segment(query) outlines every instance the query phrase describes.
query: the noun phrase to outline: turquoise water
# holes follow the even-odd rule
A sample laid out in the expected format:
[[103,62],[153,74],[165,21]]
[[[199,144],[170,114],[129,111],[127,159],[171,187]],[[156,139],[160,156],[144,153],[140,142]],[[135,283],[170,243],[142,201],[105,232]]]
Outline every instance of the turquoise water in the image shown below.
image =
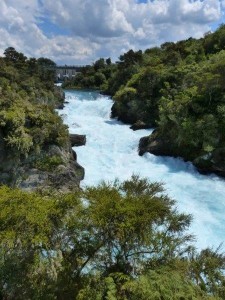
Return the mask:
[[129,126],[110,118],[110,112],[112,104],[112,100],[108,97],[100,95],[96,92],[66,91],[66,99],[69,103],[65,106],[64,110],[60,112],[71,133],[86,134],[87,138],[87,144],[82,147],[77,147],[75,150],[78,156],[78,161],[85,169],[85,178],[81,185],[95,185],[103,180],[110,181],[118,178],[122,180],[128,178],[133,174],[138,174],[142,176],[147,177],[152,181],[157,181],[164,182],[167,193],[172,197],[177,200],[177,207],[180,211],[192,214],[194,219],[191,227],[191,231],[196,237],[198,247],[203,248],[210,246],[217,247],[221,243],[225,241],[225,180],[214,175],[206,176],[199,174],[190,163],[186,163],[181,160],[167,157],[158,157],[151,154],[146,154],[142,157],[138,156],[137,150],[139,140],[142,136],[149,135],[152,130],[131,131]]

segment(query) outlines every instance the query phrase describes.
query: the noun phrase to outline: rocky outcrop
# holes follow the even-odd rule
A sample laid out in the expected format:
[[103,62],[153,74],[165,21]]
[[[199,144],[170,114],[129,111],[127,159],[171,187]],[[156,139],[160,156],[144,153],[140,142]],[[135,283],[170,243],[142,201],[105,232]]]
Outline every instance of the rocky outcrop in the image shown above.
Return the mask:
[[77,146],[82,146],[86,144],[86,135],[72,134],[70,134],[70,142],[72,147]]
[[84,177],[84,168],[78,164],[75,158],[76,156],[72,150],[68,149],[63,149],[55,145],[51,145],[38,157],[32,158],[31,156],[28,161],[24,161],[18,170],[16,178],[16,182],[13,184],[25,190],[42,189],[51,189],[63,191],[67,192],[75,189],[79,188],[80,182]]
[[185,155],[185,151],[181,149],[170,140],[166,138],[161,137],[155,129],[151,135],[141,138],[139,142],[139,155],[142,155],[147,152],[151,153],[158,156],[165,156],[180,157],[184,159],[184,161],[191,161],[198,171],[203,174],[207,174],[214,173],[220,176],[225,177],[225,148],[216,149],[210,153],[206,155],[196,155],[192,157]]
[[155,155],[164,156],[178,156],[177,153],[175,155],[174,150],[172,144],[168,141],[170,140],[164,139],[162,138],[158,135],[157,130],[154,130],[150,136],[147,136],[140,139],[139,144],[139,155],[143,155],[145,152],[149,152]]
[[60,110],[64,109],[65,106],[64,103],[60,103],[56,108]]
[[139,120],[136,122],[131,126],[130,125],[130,129],[134,130],[134,131],[142,129],[148,129],[149,127],[146,123],[140,120]]
[[55,104],[55,107],[58,109],[62,109],[64,108],[65,98],[65,94],[63,90],[60,86],[56,86],[55,84],[54,89],[54,93],[55,97],[57,100]]
[[19,157],[13,152],[7,151],[3,141],[0,136],[0,156],[1,154],[0,162],[1,166],[0,179],[0,183],[8,185],[12,187],[18,187],[24,190],[30,191],[35,189],[40,190],[49,190],[53,189],[67,192],[79,188],[80,182],[84,177],[85,172],[83,167],[79,165],[76,159],[77,158],[76,153],[70,146],[61,147],[54,145],[49,145],[39,153],[31,153],[26,157]]
[[213,173],[214,173],[220,176],[225,177],[225,148],[217,148],[208,155],[200,156],[194,159],[193,162],[193,163],[199,171],[200,172],[204,174]]

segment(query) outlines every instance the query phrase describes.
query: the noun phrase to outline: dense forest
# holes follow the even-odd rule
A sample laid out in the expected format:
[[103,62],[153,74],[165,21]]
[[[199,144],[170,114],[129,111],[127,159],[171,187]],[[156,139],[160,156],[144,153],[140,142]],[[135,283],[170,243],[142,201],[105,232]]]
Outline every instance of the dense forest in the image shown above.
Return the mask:
[[72,80],[64,83],[64,87],[87,88],[98,88],[104,93],[113,96],[114,102],[112,109],[112,117],[116,117],[126,123],[132,124],[133,129],[153,127],[156,129],[152,135],[141,140],[140,145],[140,155],[147,151],[157,155],[179,156],[194,163],[201,172],[214,172],[225,177],[225,55],[225,25],[221,25],[215,33],[206,33],[204,37],[200,39],[190,38],[176,43],[170,42],[165,43],[158,47],[136,52],[130,50],[119,57],[119,61],[112,65],[110,59],[99,59],[91,66],[86,66],[78,76]]
[[[218,244],[214,249],[204,249],[200,251],[195,248],[194,237],[190,232],[192,217],[176,210],[176,201],[168,196],[161,183],[151,182],[134,175],[131,179],[121,182],[102,183],[96,187],[86,187],[80,190],[74,182],[81,171],[75,162],[68,164],[74,154],[70,150],[68,130],[54,109],[63,101],[62,91],[54,85],[54,62],[45,58],[27,58],[13,48],[7,48],[4,57],[0,58],[0,126],[1,182],[0,191],[0,300],[52,299],[65,300],[199,300],[221,300],[225,298],[225,256]],[[178,129],[182,131],[179,141],[180,148],[185,141],[189,146],[185,151],[199,151],[197,155],[208,155],[223,145],[223,137],[221,129],[223,125],[222,82],[224,56],[222,34],[225,28],[221,27],[215,34],[207,34],[204,39],[165,44],[160,48],[148,49],[145,53],[131,51],[121,56],[119,63],[113,64],[110,59],[100,59],[92,66],[86,66],[73,82],[67,81],[63,87],[90,88],[98,88],[114,97],[113,115],[132,124],[139,122],[136,126],[155,126],[157,135],[167,135],[167,139],[174,138],[177,144]],[[39,181],[42,176],[48,176],[48,183],[53,174],[61,178],[59,189],[49,185],[43,189],[34,187],[27,192],[18,180],[26,181],[37,172]],[[68,181],[65,173],[68,168],[73,181],[74,189],[65,190],[63,185]],[[197,135],[205,127],[206,133]],[[195,129],[192,136],[191,125]],[[72,168],[76,169],[74,178]]]

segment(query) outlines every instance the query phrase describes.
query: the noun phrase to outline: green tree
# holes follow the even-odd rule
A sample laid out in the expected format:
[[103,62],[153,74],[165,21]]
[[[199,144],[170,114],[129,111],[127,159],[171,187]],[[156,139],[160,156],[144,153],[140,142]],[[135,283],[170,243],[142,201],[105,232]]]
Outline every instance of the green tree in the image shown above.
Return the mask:
[[16,51],[13,47],[8,47],[4,52],[5,57],[8,62],[16,63],[20,63],[24,64],[27,58],[23,53],[20,53]]
[[218,251],[205,250],[200,253],[193,249],[191,236],[186,233],[191,221],[191,216],[180,213],[174,208],[175,202],[165,194],[161,184],[157,183],[151,183],[134,175],[130,180],[123,182],[103,183],[96,187],[86,187],[83,191],[79,190],[70,194],[62,194],[49,192],[44,194],[28,193],[3,187],[0,188],[0,290],[1,296],[4,300],[41,299],[76,299],[80,300],[91,299],[119,299],[123,300],[134,299],[204,299],[219,300],[224,298],[224,255]]
[[96,72],[100,70],[98,69],[102,69],[105,68],[105,59],[103,58],[101,58],[97,60],[94,64],[94,69]]
[[190,215],[180,214],[173,209],[174,201],[164,194],[162,185],[157,183],[150,183],[145,179],[141,179],[134,175],[131,179],[122,183],[116,182],[112,185],[103,184],[95,188],[91,187],[84,192],[84,196],[88,201],[90,218],[93,222],[93,226],[102,246],[99,252],[99,264],[104,268],[106,273],[115,272],[121,272],[125,274],[137,274],[144,265],[164,261],[168,261],[186,251],[188,243],[192,237],[184,233],[190,224],[191,219]]

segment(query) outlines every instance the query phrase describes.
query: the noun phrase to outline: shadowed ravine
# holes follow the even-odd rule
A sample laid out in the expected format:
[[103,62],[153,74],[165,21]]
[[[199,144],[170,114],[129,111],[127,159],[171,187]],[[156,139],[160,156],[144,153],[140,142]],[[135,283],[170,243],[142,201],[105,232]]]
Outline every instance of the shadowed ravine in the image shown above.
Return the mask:
[[81,185],[98,184],[101,180],[111,181],[117,178],[122,180],[130,177],[133,173],[138,174],[143,177],[147,177],[152,181],[159,181],[164,182],[168,194],[177,200],[178,209],[186,213],[192,213],[194,220],[190,231],[195,234],[200,248],[211,246],[215,248],[221,243],[225,241],[224,227],[225,223],[225,181],[214,175],[206,176],[199,174],[190,163],[185,163],[181,160],[167,157],[159,157],[149,154],[140,157],[137,152],[138,144],[140,138],[149,134],[152,130],[146,130],[132,131],[128,126],[110,118],[110,112],[112,104],[112,100],[95,92],[70,91],[66,91],[66,101],[69,101],[61,113],[65,122],[69,127],[70,133],[86,134],[87,138],[86,146],[77,148],[78,161],[85,169],[85,178]]

